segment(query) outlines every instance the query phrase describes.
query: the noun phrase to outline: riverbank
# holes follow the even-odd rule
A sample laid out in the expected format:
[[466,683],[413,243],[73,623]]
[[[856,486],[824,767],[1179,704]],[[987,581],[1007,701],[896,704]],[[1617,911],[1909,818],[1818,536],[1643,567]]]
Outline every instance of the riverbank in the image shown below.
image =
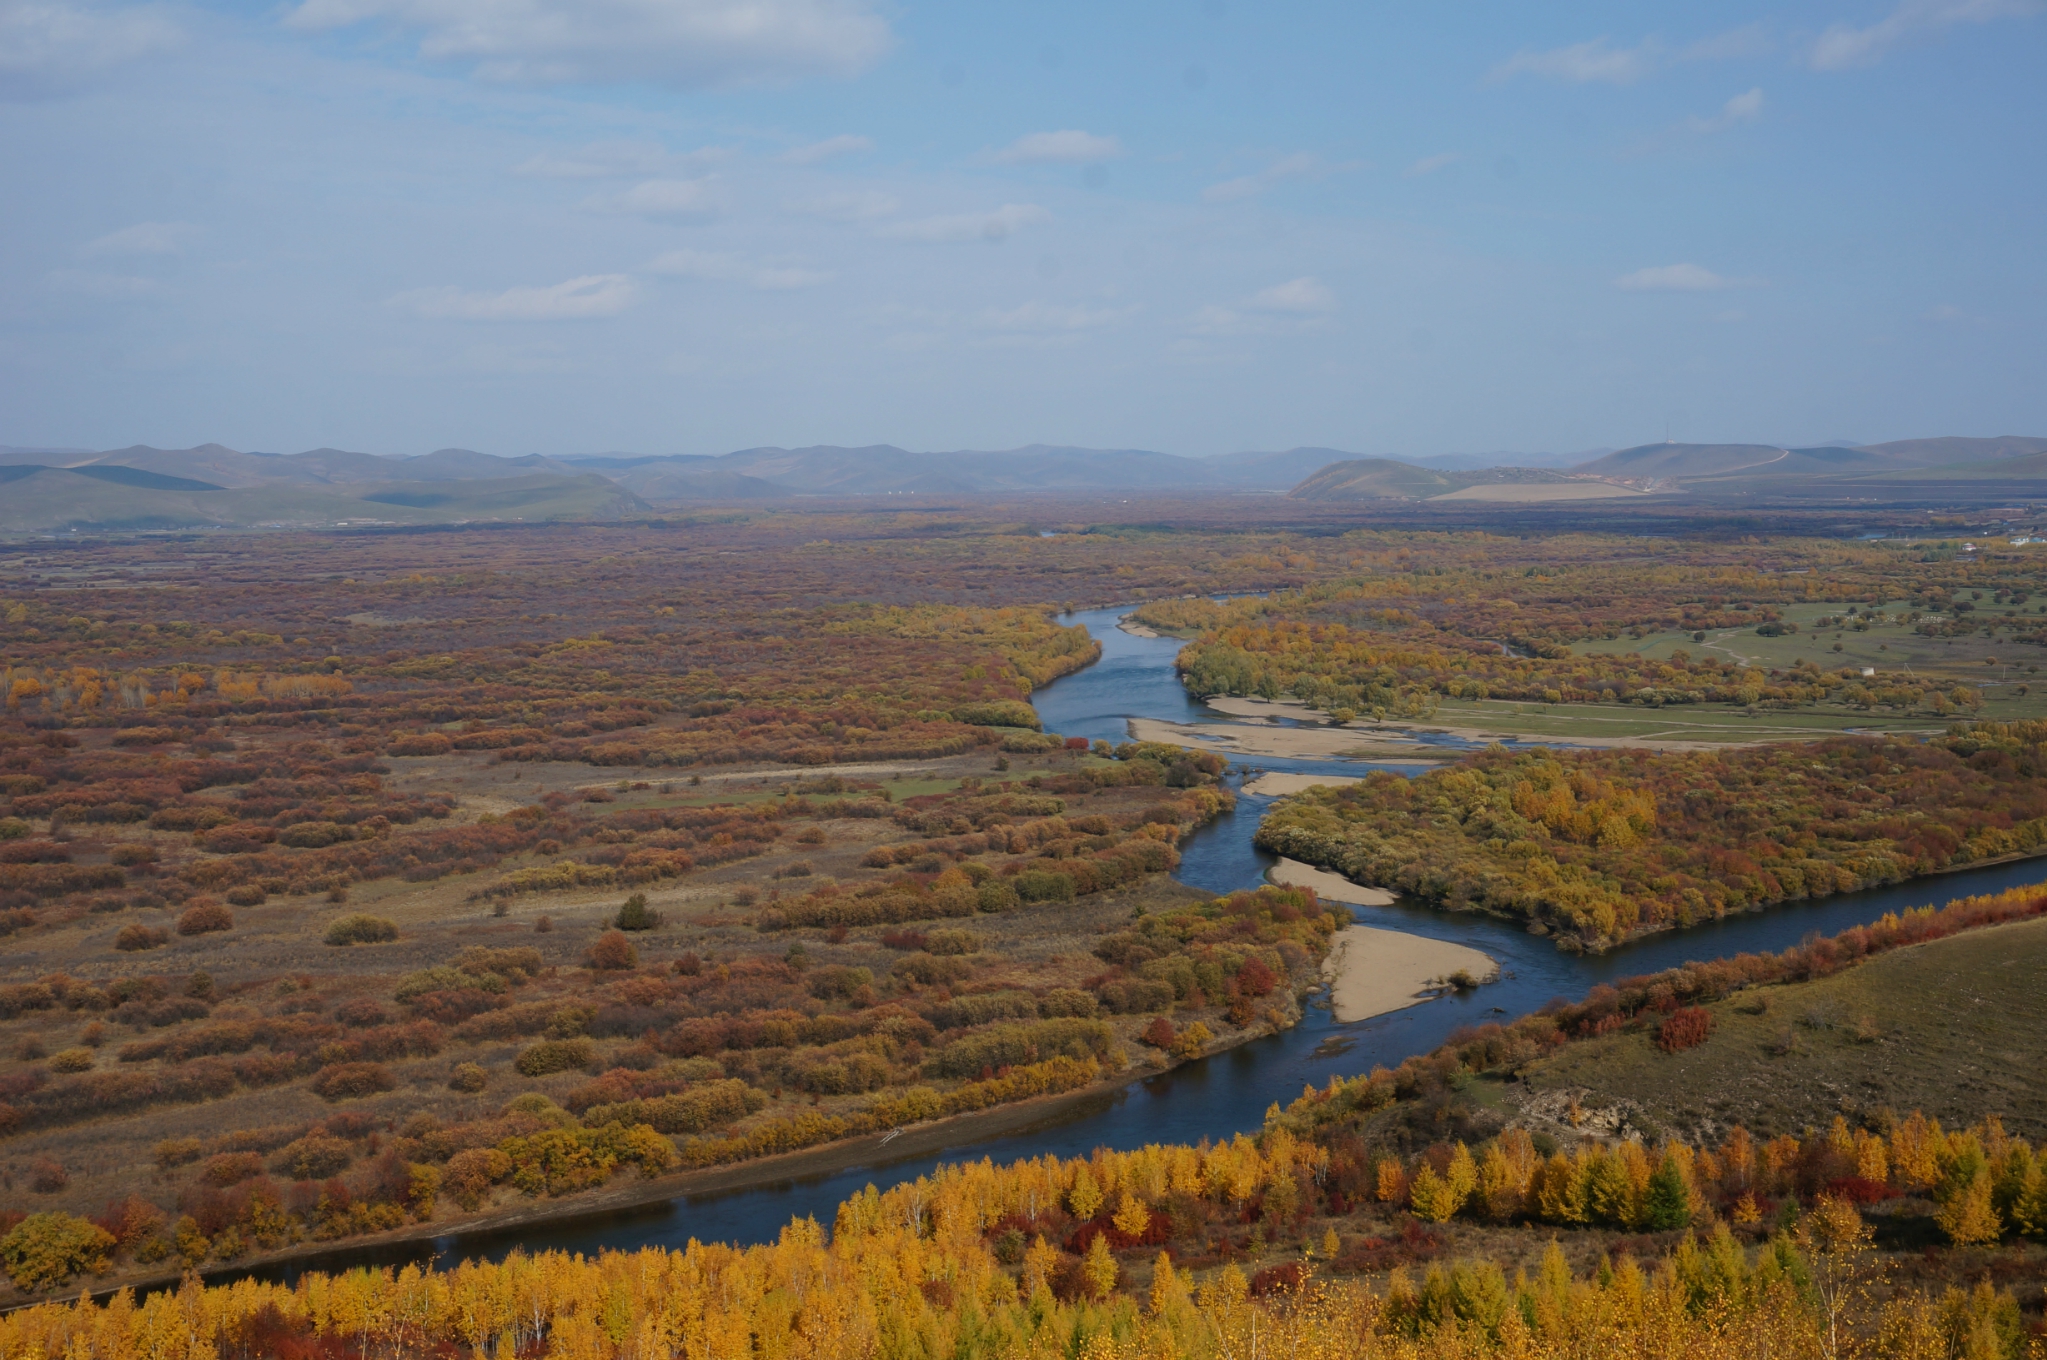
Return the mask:
[[[1085,1087],[800,1150],[650,1178],[621,1175],[605,1185],[568,1199],[524,1198],[481,1211],[437,1218],[387,1231],[248,1253],[229,1263],[215,1263],[198,1272],[206,1281],[288,1277],[303,1271],[345,1269],[369,1262],[394,1264],[436,1256],[492,1258],[503,1254],[491,1240],[522,1232],[556,1234],[673,1200],[686,1221],[692,1198],[736,1194],[872,1168],[878,1184],[896,1183],[887,1167],[949,1153],[948,1161],[973,1161],[975,1146],[1059,1124],[1090,1104],[1109,1104],[1128,1088],[1181,1067],[1202,1063],[1299,1024],[1307,1012],[1287,993],[1289,1023],[1279,1029],[1263,1023],[1219,1035],[1198,1058],[1159,1065],[1144,1060]],[[84,1292],[101,1299],[124,1288],[141,1292],[175,1287],[186,1272],[157,1266],[132,1266],[93,1277]],[[0,1275],[0,1312],[39,1301],[14,1291]]]
[[1439,996],[1450,978],[1461,972],[1473,983],[1491,982],[1500,974],[1498,963],[1479,949],[1396,931],[1353,925],[1338,932],[1323,966],[1329,980],[1332,1014],[1339,1023],[1349,1023],[1416,1005]]

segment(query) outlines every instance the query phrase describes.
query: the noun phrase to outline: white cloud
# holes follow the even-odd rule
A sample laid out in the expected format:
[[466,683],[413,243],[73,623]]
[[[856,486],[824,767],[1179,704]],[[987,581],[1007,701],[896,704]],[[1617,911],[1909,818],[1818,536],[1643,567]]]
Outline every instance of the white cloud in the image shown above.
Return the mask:
[[1100,328],[1116,324],[1134,313],[1135,308],[1089,308],[1085,306],[1050,304],[1033,301],[1008,310],[989,309],[976,322],[983,329],[1008,332],[1074,332]]
[[1461,153],[1447,152],[1418,160],[1401,173],[1407,178],[1418,178],[1432,174],[1465,158]]
[[845,155],[873,150],[875,144],[870,137],[846,134],[832,137],[819,142],[785,152],[780,158],[786,164],[805,166],[814,165]]
[[650,272],[716,281],[739,282],[761,290],[786,290],[812,286],[829,281],[833,276],[828,272],[782,264],[770,264],[749,260],[736,254],[682,249],[664,253],[649,265]]
[[811,76],[849,76],[871,67],[894,43],[888,24],[865,0],[304,0],[285,17],[290,27],[325,31],[375,20],[420,33],[420,53],[429,59],[472,61],[480,78],[523,83],[646,81],[687,86],[774,84]]
[[892,195],[876,190],[833,193],[806,200],[795,201],[785,205],[789,211],[840,222],[869,221],[894,214],[901,204]]
[[1304,314],[1328,312],[1336,308],[1336,299],[1327,286],[1313,276],[1304,276],[1259,290],[1245,305],[1253,310]]
[[1029,204],[1006,204],[994,211],[935,216],[894,224],[881,229],[878,234],[891,239],[934,243],[978,240],[999,241],[1024,227],[1049,221],[1052,215],[1042,207]]
[[1494,80],[1525,73],[1573,83],[1607,83],[1625,86],[1645,78],[1660,62],[1662,48],[1651,38],[1632,48],[1615,48],[1604,37],[1543,52],[1522,51],[1493,69]]
[[621,274],[579,276],[551,286],[518,286],[499,292],[469,292],[450,287],[417,290],[397,295],[389,300],[390,305],[411,311],[422,318],[497,321],[581,319],[614,316],[629,307],[636,298],[637,287],[629,276]]
[[1763,91],[1758,87],[1729,99],[1718,114],[1707,118],[1693,117],[1688,119],[1686,126],[1694,132],[1708,134],[1726,130],[1736,126],[1756,121],[1761,117],[1765,101]]
[[0,0],[0,97],[36,97],[64,92],[108,69],[179,43],[182,30],[155,7],[112,9],[69,3],[65,0]]
[[649,179],[617,194],[599,195],[586,200],[582,206],[590,210],[657,218],[703,219],[718,215],[725,208],[725,194],[712,180]]
[[1809,62],[1817,70],[1833,71],[1876,64],[1890,48],[1917,35],[1928,34],[1961,23],[1984,23],[2002,19],[2038,15],[2044,8],[2037,0],[1904,0],[1885,19],[1864,28],[1838,23],[1825,30],[1814,43]]
[[1652,36],[1632,46],[1615,47],[1606,36],[1546,51],[1523,51],[1496,66],[1490,76],[1497,82],[1524,73],[1570,83],[1634,84],[1672,63],[1745,59],[1761,56],[1770,50],[1773,43],[1765,26],[1758,22],[1687,43],[1674,51]]
[[1312,153],[1300,152],[1283,157],[1258,173],[1221,182],[1205,188],[1202,195],[1205,201],[1215,203],[1234,201],[1256,196],[1290,181],[1325,177],[1329,174],[1358,168],[1361,163],[1353,161],[1330,165]]
[[1189,325],[1194,334],[1206,336],[1275,335],[1299,335],[1326,330],[1332,324],[1328,315],[1337,309],[1337,301],[1331,290],[1316,277],[1305,276],[1263,288],[1233,307],[1206,305],[1197,310]]
[[1119,139],[1113,136],[1100,136],[1080,130],[1062,130],[1027,134],[999,151],[984,152],[977,159],[984,163],[1007,164],[1089,164],[1122,157],[1124,149]]
[[1755,280],[1733,278],[1719,275],[1694,263],[1681,263],[1665,266],[1643,268],[1616,279],[1615,286],[1628,291],[1713,291],[1733,288],[1754,286]]
[[[571,152],[539,152],[513,169],[516,174],[541,178],[584,179],[654,173],[670,162],[665,148],[656,143],[610,142],[591,144]],[[725,158],[729,153],[719,149],[707,149],[679,159],[698,162]]]
[[192,224],[177,222],[145,222],[108,233],[86,244],[81,252],[87,256],[122,255],[173,255],[181,253],[185,244],[197,235],[199,229]]

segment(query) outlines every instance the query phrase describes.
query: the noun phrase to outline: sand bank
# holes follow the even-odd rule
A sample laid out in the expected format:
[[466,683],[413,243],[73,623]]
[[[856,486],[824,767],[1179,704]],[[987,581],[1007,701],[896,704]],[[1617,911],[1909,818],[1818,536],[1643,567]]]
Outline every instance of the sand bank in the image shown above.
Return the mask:
[[1362,782],[1359,777],[1308,775],[1275,771],[1265,773],[1243,785],[1242,791],[1253,796],[1278,797],[1298,793],[1315,786],[1342,786]]
[[1331,984],[1332,1012],[1339,1023],[1358,1020],[1415,1005],[1440,993],[1440,980],[1462,969],[1475,980],[1489,981],[1498,975],[1497,963],[1479,950],[1406,933],[1352,925],[1337,932],[1323,969]]
[[1270,756],[1301,759],[1354,759],[1414,763],[1436,763],[1455,758],[1457,753],[1423,745],[1409,738],[1334,728],[1301,729],[1244,724],[1183,724],[1135,717],[1129,720],[1131,735],[1137,740],[1189,746],[1232,756]]
[[1126,616],[1118,622],[1117,627],[1131,636],[1154,639],[1161,636],[1157,631]]
[[1395,899],[1394,894],[1384,889],[1357,884],[1341,875],[1283,857],[1266,874],[1272,882],[1285,886],[1312,887],[1320,898],[1355,905],[1380,906],[1391,905]]

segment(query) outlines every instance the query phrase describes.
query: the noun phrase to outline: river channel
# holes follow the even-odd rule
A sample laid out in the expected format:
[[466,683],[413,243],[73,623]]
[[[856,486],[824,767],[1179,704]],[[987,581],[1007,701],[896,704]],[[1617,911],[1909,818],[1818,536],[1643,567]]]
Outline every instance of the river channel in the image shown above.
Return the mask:
[[[1438,1047],[1457,1026],[1519,1017],[1558,997],[1576,998],[1598,983],[1698,960],[1786,948],[1811,932],[1833,933],[1902,908],[2047,880],[2047,861],[2033,859],[1786,907],[1649,938],[1598,956],[1572,955],[1504,921],[1401,905],[1352,909],[1359,922],[1458,942],[1482,950],[1501,963],[1500,982],[1352,1024],[1336,1024],[1322,1006],[1311,1006],[1300,1026],[1081,1103],[1021,1131],[895,1161],[878,1147],[873,1159],[850,1170],[502,1232],[454,1235],[409,1247],[331,1253],[265,1275],[432,1258],[445,1267],[463,1258],[499,1258],[515,1249],[578,1251],[683,1245],[690,1239],[752,1243],[771,1240],[792,1216],[814,1215],[829,1228],[836,1205],[869,1183],[883,1187],[924,1174],[939,1163],[988,1157],[1000,1162],[1042,1154],[1083,1155],[1096,1147],[1223,1139],[1258,1127],[1269,1104],[1297,1098],[1304,1086],[1365,1072]],[[1223,719],[1186,695],[1172,666],[1180,644],[1172,639],[1136,637],[1116,627],[1122,608],[1069,615],[1104,644],[1100,661],[1041,690],[1033,699],[1048,731],[1123,742],[1131,717],[1199,724]],[[1176,876],[1192,886],[1219,893],[1257,885],[1271,860],[1251,844],[1269,799],[1243,795],[1234,812],[1191,837]],[[1228,773],[1234,787],[1261,770],[1357,775],[1378,768],[1416,774],[1423,767],[1361,762],[1249,758]]]

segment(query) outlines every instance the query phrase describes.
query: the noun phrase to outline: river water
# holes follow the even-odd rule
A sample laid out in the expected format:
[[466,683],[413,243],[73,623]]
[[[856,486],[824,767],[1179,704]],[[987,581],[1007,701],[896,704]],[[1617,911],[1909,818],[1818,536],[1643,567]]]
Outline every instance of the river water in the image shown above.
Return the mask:
[[[265,1274],[281,1278],[306,1270],[432,1258],[445,1267],[462,1258],[499,1258],[514,1249],[579,1251],[684,1245],[689,1239],[753,1243],[771,1240],[792,1216],[814,1215],[829,1227],[836,1205],[871,1182],[883,1187],[924,1174],[940,1163],[987,1156],[999,1162],[1043,1154],[1084,1155],[1094,1148],[1221,1139],[1260,1127],[1266,1108],[1338,1076],[1355,1075],[1437,1047],[1459,1026],[1519,1017],[1558,997],[1576,998],[1598,983],[1699,960],[1786,948],[1810,933],[1830,934],[1907,907],[2047,880],[2047,861],[2031,860],[1800,904],[1653,937],[1597,956],[1573,955],[1504,921],[1401,905],[1351,908],[1359,922],[1457,942],[1482,950],[1501,963],[1500,982],[1357,1023],[1337,1024],[1317,1005],[1297,1027],[1073,1106],[1019,1132],[896,1161],[879,1148],[873,1160],[850,1170],[511,1231],[448,1236],[427,1244],[374,1251],[342,1251]],[[1048,686],[1033,698],[1048,731],[1123,742],[1133,716],[1200,724],[1224,719],[1188,697],[1172,666],[1179,642],[1135,637],[1116,627],[1122,609],[1070,615],[1104,644],[1098,663]],[[1242,794],[1233,813],[1196,833],[1184,847],[1179,880],[1219,893],[1257,885],[1271,860],[1251,843],[1269,800]],[[1227,776],[1236,787],[1261,769],[1358,775],[1379,768],[1417,774],[1424,766],[1250,757]]]

